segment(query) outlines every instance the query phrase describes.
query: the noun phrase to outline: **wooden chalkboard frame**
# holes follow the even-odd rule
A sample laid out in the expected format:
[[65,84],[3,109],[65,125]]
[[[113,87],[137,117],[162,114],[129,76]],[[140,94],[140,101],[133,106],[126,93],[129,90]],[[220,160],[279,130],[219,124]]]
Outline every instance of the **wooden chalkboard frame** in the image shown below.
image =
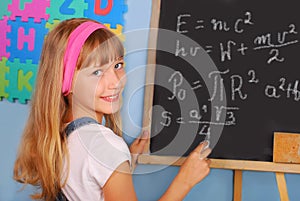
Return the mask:
[[[146,72],[144,103],[143,128],[150,133],[151,131],[152,106],[153,102],[154,86],[152,83],[154,83],[155,72],[155,68],[156,58],[156,43],[158,34],[157,30],[159,26],[160,10],[161,0],[152,0],[152,12],[150,26],[151,28],[149,33],[148,50],[148,66]],[[269,162],[256,161],[236,160],[216,159],[212,159],[211,167],[216,168],[238,170],[264,171],[271,172],[298,173],[300,173],[300,164],[288,164]],[[179,166],[185,161],[185,157],[160,156],[145,154],[140,156],[138,162],[146,164],[156,164],[175,165]],[[149,153],[150,147],[150,140],[145,148],[144,153]]]
[[[285,180],[284,173],[296,173],[300,174],[300,164],[295,164],[281,163],[257,161],[239,160],[215,159],[211,158],[211,168],[225,169],[234,170],[234,188],[233,199],[236,201],[241,200],[242,194],[242,170],[272,172],[276,173],[276,177],[280,198],[282,200],[289,200]],[[158,35],[157,31],[159,27],[160,9],[161,4],[161,0],[152,0],[152,12],[150,26],[151,28],[149,33],[148,50],[148,64],[146,72],[144,103],[143,125],[143,129],[151,133],[152,108],[154,91],[154,85],[155,71],[156,69],[154,64],[156,63],[156,44]],[[179,166],[183,164],[186,158],[186,157],[167,156],[149,155],[150,145],[150,140],[148,140],[148,143],[145,148],[144,154],[140,155],[138,159],[138,163],[143,164],[151,164],[170,165]]]

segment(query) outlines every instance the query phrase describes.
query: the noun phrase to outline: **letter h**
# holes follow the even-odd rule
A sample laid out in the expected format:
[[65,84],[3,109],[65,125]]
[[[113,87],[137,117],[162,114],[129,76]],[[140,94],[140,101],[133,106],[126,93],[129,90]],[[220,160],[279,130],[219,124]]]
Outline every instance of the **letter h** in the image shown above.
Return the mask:
[[24,47],[24,43],[26,43],[27,41],[28,46],[28,50],[31,51],[35,50],[34,49],[35,30],[34,28],[30,28],[29,30],[29,34],[27,35],[25,35],[25,31],[23,27],[20,27],[18,30],[18,42],[17,46],[19,50],[22,50]]

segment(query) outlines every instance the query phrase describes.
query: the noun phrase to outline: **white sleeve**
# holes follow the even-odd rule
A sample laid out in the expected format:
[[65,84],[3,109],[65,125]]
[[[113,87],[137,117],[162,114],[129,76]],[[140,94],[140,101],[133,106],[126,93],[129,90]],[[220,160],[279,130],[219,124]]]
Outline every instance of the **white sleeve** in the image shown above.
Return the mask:
[[79,129],[78,128],[80,139],[86,148],[89,153],[89,159],[88,170],[89,168],[91,178],[94,178],[97,183],[102,187],[103,187],[111,175],[121,163],[127,161],[131,164],[131,156],[127,145],[123,139],[115,134],[114,134],[112,130],[101,125],[95,125],[91,125],[82,127],[83,130]]

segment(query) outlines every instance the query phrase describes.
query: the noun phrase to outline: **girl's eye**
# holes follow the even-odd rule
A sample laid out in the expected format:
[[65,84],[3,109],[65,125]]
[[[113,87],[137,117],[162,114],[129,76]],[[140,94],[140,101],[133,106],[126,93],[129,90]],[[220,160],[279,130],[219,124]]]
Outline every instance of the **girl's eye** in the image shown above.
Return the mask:
[[101,70],[97,70],[93,72],[93,75],[97,76],[101,76],[103,72]]
[[123,62],[119,62],[121,63],[117,63],[115,66],[115,70],[116,68],[117,70],[123,68]]

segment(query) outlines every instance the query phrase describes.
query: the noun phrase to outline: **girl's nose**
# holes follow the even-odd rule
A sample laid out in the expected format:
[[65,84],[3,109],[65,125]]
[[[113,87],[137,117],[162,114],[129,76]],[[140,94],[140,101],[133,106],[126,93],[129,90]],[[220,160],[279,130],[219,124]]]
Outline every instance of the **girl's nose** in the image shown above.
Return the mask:
[[108,84],[109,89],[116,89],[121,87],[120,84],[120,80],[122,79],[118,73],[113,69],[115,68],[110,68],[106,73],[106,77]]

